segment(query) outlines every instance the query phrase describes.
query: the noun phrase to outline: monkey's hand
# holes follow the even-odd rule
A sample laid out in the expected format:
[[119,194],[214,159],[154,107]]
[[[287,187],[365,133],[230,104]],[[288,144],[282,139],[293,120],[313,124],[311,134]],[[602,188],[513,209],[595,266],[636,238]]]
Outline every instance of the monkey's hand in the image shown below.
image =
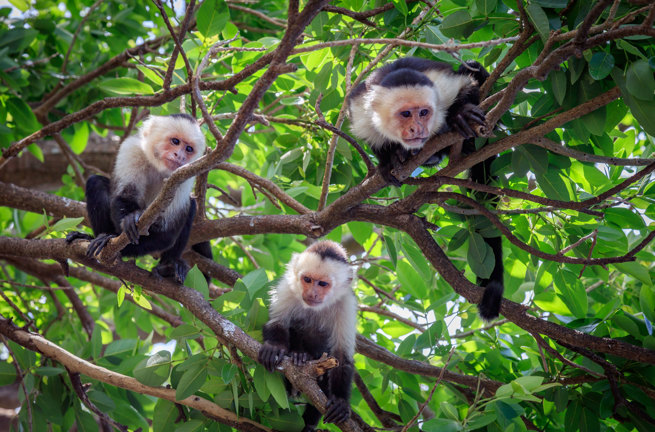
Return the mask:
[[483,126],[487,125],[484,111],[476,105],[471,103],[467,103],[462,108],[455,116],[451,124],[453,129],[465,138],[475,138],[478,134],[468,125],[471,121]]
[[281,345],[268,342],[264,342],[264,343],[258,354],[258,360],[269,372],[273,372],[278,364],[282,361],[283,357],[286,353],[286,348]]
[[183,283],[189,270],[188,264],[182,259],[168,258],[170,259],[162,259],[153,270],[154,273],[164,278],[172,278],[179,284]]
[[91,240],[88,247],[86,254],[87,257],[91,258],[99,254],[104,248],[107,244],[112,238],[116,237],[116,235],[103,233],[97,236],[96,238]]
[[136,225],[142,213],[141,211],[135,211],[130,213],[121,219],[120,224],[122,230],[127,236],[129,240],[132,244],[139,244],[139,234],[138,229]]
[[65,241],[69,244],[76,240],[81,239],[89,241],[91,241],[94,237],[86,233],[77,231],[73,231],[73,232],[68,233],[65,239]]
[[386,182],[394,186],[398,187],[402,187],[402,183],[390,172],[395,167],[391,165],[379,165],[378,169],[380,174]]
[[328,401],[324,418],[324,422],[329,423],[341,423],[346,421],[350,416],[350,407],[349,402],[345,399],[332,396]]
[[308,354],[305,352],[291,352],[290,355],[292,361],[295,366],[301,366],[307,363],[308,359],[309,361]]

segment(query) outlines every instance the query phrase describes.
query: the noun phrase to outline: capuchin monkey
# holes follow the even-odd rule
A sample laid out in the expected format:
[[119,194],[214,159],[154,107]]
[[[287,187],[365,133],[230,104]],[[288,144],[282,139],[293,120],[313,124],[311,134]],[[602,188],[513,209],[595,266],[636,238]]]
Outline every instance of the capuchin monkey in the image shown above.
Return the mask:
[[[283,278],[272,291],[268,322],[263,329],[264,343],[257,358],[271,373],[287,354],[295,365],[301,365],[310,360],[319,359],[324,352],[336,358],[340,364],[319,378],[317,383],[329,399],[324,419],[328,423],[342,423],[350,417],[350,406],[349,401],[354,370],[353,359],[355,348],[357,303],[352,287],[355,271],[349,263],[343,246],[328,240],[315,243],[302,253],[294,255]],[[307,405],[303,417],[305,424],[303,432],[314,431],[322,415],[313,405]]]
[[[406,57],[385,65],[372,72],[367,79],[354,88],[348,99],[348,109],[352,134],[368,143],[379,162],[379,172],[386,181],[397,186],[402,184],[391,174],[392,170],[420,151],[429,138],[435,135],[450,131],[456,131],[465,139],[462,145],[452,146],[449,159],[454,160],[475,150],[475,132],[469,123],[485,126],[485,114],[479,107],[479,86],[490,76],[478,62],[468,61],[455,72],[448,63],[412,57]],[[495,267],[489,279],[479,279],[478,283],[485,288],[483,298],[478,306],[481,317],[487,321],[498,317],[503,291],[503,276],[502,245],[500,237],[488,237],[484,240],[491,248],[495,256]],[[482,184],[490,184],[495,178],[489,173],[493,157],[472,167],[468,174],[472,180]],[[443,149],[432,155],[423,165],[434,166],[440,162],[449,149]],[[487,197],[479,195],[478,200]]]
[[[205,138],[195,119],[187,114],[174,114],[169,116],[151,116],[145,120],[138,133],[124,141],[119,150],[111,180],[104,176],[92,175],[86,182],[87,211],[95,237],[79,232],[70,232],[65,239],[69,243],[77,239],[90,240],[86,256],[91,257],[98,255],[111,239],[125,232],[131,243],[121,250],[121,256],[139,256],[156,252],[161,252],[160,260],[153,271],[160,276],[173,279],[182,284],[190,268],[181,256],[187,244],[196,208],[195,200],[190,196],[195,178],[190,178],[179,185],[172,202],[159,218],[150,226],[148,235],[139,235],[137,223],[144,210],[152,203],[162,189],[164,182],[177,168],[197,160],[205,151]],[[193,250],[208,258],[213,259],[209,242],[203,242],[192,246]]]

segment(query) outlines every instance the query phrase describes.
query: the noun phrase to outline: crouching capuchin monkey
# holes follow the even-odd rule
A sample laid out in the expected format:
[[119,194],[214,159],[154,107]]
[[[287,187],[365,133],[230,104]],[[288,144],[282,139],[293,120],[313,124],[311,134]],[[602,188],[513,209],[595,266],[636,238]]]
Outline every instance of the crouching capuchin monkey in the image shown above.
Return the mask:
[[[190,196],[195,178],[190,178],[180,184],[171,203],[161,216],[150,226],[148,235],[139,235],[137,223],[144,210],[152,203],[162,189],[164,181],[178,168],[198,159],[205,152],[205,138],[196,120],[187,114],[175,114],[168,116],[151,116],[145,120],[138,133],[124,141],[119,150],[111,179],[98,175],[90,176],[86,183],[87,211],[95,237],[79,232],[70,232],[65,239],[69,243],[77,239],[90,240],[86,256],[97,256],[111,239],[125,232],[130,242],[121,252],[121,256],[140,256],[155,252],[161,252],[160,260],[153,271],[160,276],[173,279],[182,284],[190,267],[181,257],[187,244],[196,208],[195,200]],[[208,258],[213,259],[209,242],[203,242],[192,246],[193,250]]]
[[[402,184],[391,174],[392,170],[420,151],[430,137],[453,130],[462,135],[464,141],[461,146],[453,146],[449,153],[452,160],[475,151],[475,132],[469,123],[485,126],[485,114],[479,107],[479,86],[490,76],[479,62],[468,61],[456,71],[447,63],[414,57],[406,57],[387,64],[373,71],[368,78],[353,89],[348,99],[348,109],[352,134],[368,143],[379,162],[379,172],[386,181],[397,186]],[[491,320],[498,316],[504,288],[501,236],[484,238],[495,255],[495,267],[488,279],[479,279],[478,283],[485,288],[482,300],[478,306],[481,318]],[[468,173],[473,181],[483,184],[490,184],[495,178],[489,173],[495,156],[472,167]],[[443,149],[432,155],[423,165],[434,166],[440,162],[449,149]],[[484,195],[478,195],[478,199],[484,199]],[[498,205],[494,200],[492,207]]]
[[[264,343],[258,354],[259,361],[272,373],[285,355],[289,356],[295,365],[301,365],[310,360],[319,359],[324,352],[336,358],[340,364],[318,379],[318,385],[328,398],[324,421],[330,423],[342,423],[350,417],[350,394],[354,371],[353,358],[355,348],[357,303],[352,287],[355,272],[348,261],[346,252],[342,246],[328,240],[315,243],[300,254],[294,254],[282,279],[272,291],[268,322],[263,329]],[[314,431],[322,415],[313,405],[307,405],[303,418],[305,425],[303,432]]]

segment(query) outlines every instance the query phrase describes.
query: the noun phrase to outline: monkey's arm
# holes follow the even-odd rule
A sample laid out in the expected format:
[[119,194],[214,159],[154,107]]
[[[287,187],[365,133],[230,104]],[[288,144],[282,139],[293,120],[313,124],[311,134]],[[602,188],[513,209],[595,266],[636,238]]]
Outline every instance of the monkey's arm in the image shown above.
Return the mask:
[[264,343],[258,354],[258,359],[260,363],[262,363],[269,372],[273,372],[289,349],[289,328],[280,323],[275,321],[270,321],[263,327],[263,335]]
[[346,421],[350,416],[350,405],[349,403],[354,372],[353,360],[347,356],[336,353],[334,355],[339,361],[339,366],[329,371],[329,384],[331,395],[328,401],[324,421],[330,423],[340,423]]

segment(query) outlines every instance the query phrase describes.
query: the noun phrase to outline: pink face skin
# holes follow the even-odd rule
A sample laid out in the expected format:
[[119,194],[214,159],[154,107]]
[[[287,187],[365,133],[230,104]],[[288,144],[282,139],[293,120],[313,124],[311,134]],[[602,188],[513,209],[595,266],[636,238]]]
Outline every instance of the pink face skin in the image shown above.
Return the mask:
[[329,278],[322,275],[305,273],[300,276],[300,280],[302,287],[302,297],[304,302],[309,306],[315,307],[322,304],[332,285]]
[[167,141],[159,146],[159,156],[166,166],[171,172],[180,167],[194,160],[197,151],[196,146],[193,142],[188,141],[181,137],[175,136],[170,136]]
[[395,120],[401,132],[401,137],[406,147],[411,148],[418,148],[422,147],[429,137],[429,122],[433,113],[431,107],[427,106],[403,106],[395,112]]

